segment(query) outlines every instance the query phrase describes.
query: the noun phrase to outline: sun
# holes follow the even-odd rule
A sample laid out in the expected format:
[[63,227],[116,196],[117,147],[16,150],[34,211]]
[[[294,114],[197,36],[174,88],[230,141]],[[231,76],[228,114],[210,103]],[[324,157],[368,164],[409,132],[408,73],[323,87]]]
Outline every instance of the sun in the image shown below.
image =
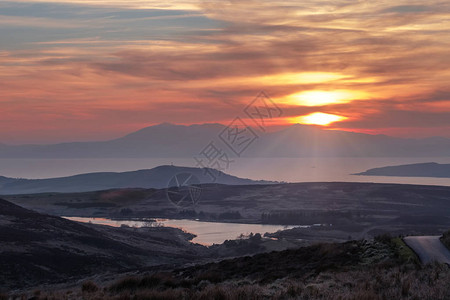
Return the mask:
[[299,93],[291,94],[280,101],[293,105],[312,106],[319,106],[331,104],[338,104],[347,103],[357,99],[362,99],[367,98],[367,94],[363,92],[359,91],[343,90],[325,91],[319,90],[312,90],[308,91],[304,91]]
[[327,126],[331,124],[332,123],[345,120],[347,117],[337,115],[318,112],[314,113],[312,113],[307,115],[301,116],[291,119],[291,123],[296,123],[312,125],[316,125]]

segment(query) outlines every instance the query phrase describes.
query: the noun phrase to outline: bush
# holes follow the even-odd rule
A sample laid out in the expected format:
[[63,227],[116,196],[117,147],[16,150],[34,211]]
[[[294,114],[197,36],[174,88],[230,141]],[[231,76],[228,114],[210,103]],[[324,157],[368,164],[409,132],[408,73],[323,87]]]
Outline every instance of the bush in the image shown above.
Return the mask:
[[110,289],[114,291],[119,292],[126,290],[132,290],[137,289],[138,285],[139,285],[140,279],[133,277],[127,277],[114,284]]
[[95,283],[91,281],[87,281],[82,284],[82,292],[85,293],[92,293],[97,292],[99,288],[98,287]]
[[418,257],[414,251],[408,246],[405,243],[401,238],[394,238],[391,240],[394,247],[394,248],[396,255],[400,260],[401,262],[406,263],[413,263],[419,265],[420,261]]
[[116,283],[110,287],[111,291],[119,292],[126,291],[133,291],[141,289],[153,289],[159,286],[166,288],[175,288],[180,284],[179,280],[175,280],[172,274],[163,272],[158,273],[142,277],[128,277],[121,280]]
[[222,281],[224,280],[223,275],[217,271],[212,270],[208,270],[198,275],[196,279],[199,281],[205,280],[213,283],[217,283]]
[[389,233],[383,233],[385,234],[381,234],[375,237],[374,240],[381,243],[387,244],[389,245],[391,243],[392,237]]
[[443,244],[450,250],[450,230],[446,232],[445,232],[441,238],[440,239]]

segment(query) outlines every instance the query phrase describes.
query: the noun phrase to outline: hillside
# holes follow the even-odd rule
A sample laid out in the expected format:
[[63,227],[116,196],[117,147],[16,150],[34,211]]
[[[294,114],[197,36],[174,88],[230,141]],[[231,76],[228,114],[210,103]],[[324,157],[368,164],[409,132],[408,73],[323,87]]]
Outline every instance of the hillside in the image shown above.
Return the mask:
[[288,243],[275,241],[269,238],[256,237],[232,241],[219,245],[208,247],[190,242],[196,236],[176,228],[159,226],[150,220],[148,227],[137,228],[124,226],[116,227],[74,222],[63,218],[38,213],[21,207],[0,198],[0,299],[3,299],[1,292],[17,289],[24,290],[45,284],[72,283],[87,277],[100,277],[146,269],[166,269],[216,260],[220,258],[232,257],[294,247],[305,243],[297,242]]
[[[124,172],[108,172],[90,173],[58,178],[40,179],[17,179],[4,177],[0,177],[0,194],[6,195],[11,194],[23,194],[53,192],[82,192],[122,188],[167,188],[171,180],[176,174],[186,173],[194,175],[197,184],[212,183],[214,179],[217,184],[241,185],[252,184],[266,184],[272,182],[266,181],[256,181],[232,176],[216,170],[199,168],[172,166],[160,166],[152,169]],[[210,176],[208,172],[211,172],[215,177]]]
[[66,281],[91,275],[122,271],[145,266],[179,263],[195,260],[205,254],[205,248],[199,245],[194,245],[189,242],[192,236],[174,228],[143,228],[138,230],[89,225],[84,225],[54,216],[40,214],[20,207],[0,198],[0,280],[1,284],[0,289],[11,288],[20,288],[50,282]]
[[381,236],[374,241],[352,241],[341,244],[321,244],[300,248],[236,258],[183,268],[167,269],[163,271],[144,271],[130,275],[123,275],[113,281],[87,281],[75,287],[45,290],[37,299],[58,298],[70,293],[74,299],[135,299],[139,300],[150,299],[191,299],[195,300],[206,299],[222,299],[226,300],[239,299],[347,299],[351,300],[362,299],[374,300],[389,299],[409,299],[444,300],[450,297],[448,286],[450,279],[450,269],[444,265],[419,266],[415,256],[400,239],[387,236]]

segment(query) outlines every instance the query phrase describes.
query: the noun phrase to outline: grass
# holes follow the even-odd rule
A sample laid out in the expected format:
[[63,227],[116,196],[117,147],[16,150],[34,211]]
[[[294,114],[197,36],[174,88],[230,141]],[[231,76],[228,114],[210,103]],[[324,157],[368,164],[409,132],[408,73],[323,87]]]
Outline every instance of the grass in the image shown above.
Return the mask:
[[98,291],[99,289],[97,285],[93,282],[92,281],[88,281],[83,283],[81,288],[82,292],[87,293],[94,293]]
[[[450,299],[450,290],[447,285],[450,280],[450,270],[446,265],[431,264],[417,269],[403,265],[388,267],[384,265],[335,271],[331,270],[314,274],[308,274],[303,278],[292,278],[288,276],[262,284],[255,283],[252,279],[231,279],[216,284],[205,281],[194,283],[189,287],[176,286],[170,287],[165,287],[161,284],[150,286],[144,286],[134,285],[133,289],[116,290],[112,289],[101,289],[89,294],[78,292],[68,294],[63,292],[48,294],[43,293],[34,299],[82,299],[139,300],[159,299],[164,300],[180,299],[193,300],[209,300],[272,299],[278,300],[291,299],[306,299],[355,300],[359,299],[372,300],[392,299],[419,300],[439,300]],[[136,277],[134,283],[140,283],[140,279]]]
[[418,257],[412,249],[408,246],[406,244],[400,237],[396,237],[391,240],[395,248],[396,253],[399,258],[402,262],[418,264],[420,264],[420,261]]
[[450,299],[450,267],[438,264],[420,265],[416,256],[401,238],[393,238],[389,236],[381,236],[373,241],[352,241],[340,244],[329,243],[278,252],[267,253],[225,260],[218,262],[167,271],[124,277],[111,284],[102,286],[91,282],[86,282],[77,290],[72,293],[61,291],[42,293],[34,299],[89,299],[136,300],[159,299],[163,300],[180,299],[192,300],[215,299],[219,300],[262,299],[339,299],[353,300],[360,299],[371,300],[392,299],[419,300],[439,300]]

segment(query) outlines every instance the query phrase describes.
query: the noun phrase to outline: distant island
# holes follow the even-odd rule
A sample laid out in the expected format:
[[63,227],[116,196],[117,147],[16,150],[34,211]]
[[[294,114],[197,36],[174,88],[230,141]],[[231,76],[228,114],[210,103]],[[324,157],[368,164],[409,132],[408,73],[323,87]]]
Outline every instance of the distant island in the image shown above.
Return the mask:
[[423,177],[446,178],[450,178],[450,164],[441,164],[433,162],[429,162],[427,163],[422,163],[410,164],[394,166],[389,166],[377,168],[370,169],[364,172],[353,174],[353,175],[376,176],[387,176],[410,177]]

